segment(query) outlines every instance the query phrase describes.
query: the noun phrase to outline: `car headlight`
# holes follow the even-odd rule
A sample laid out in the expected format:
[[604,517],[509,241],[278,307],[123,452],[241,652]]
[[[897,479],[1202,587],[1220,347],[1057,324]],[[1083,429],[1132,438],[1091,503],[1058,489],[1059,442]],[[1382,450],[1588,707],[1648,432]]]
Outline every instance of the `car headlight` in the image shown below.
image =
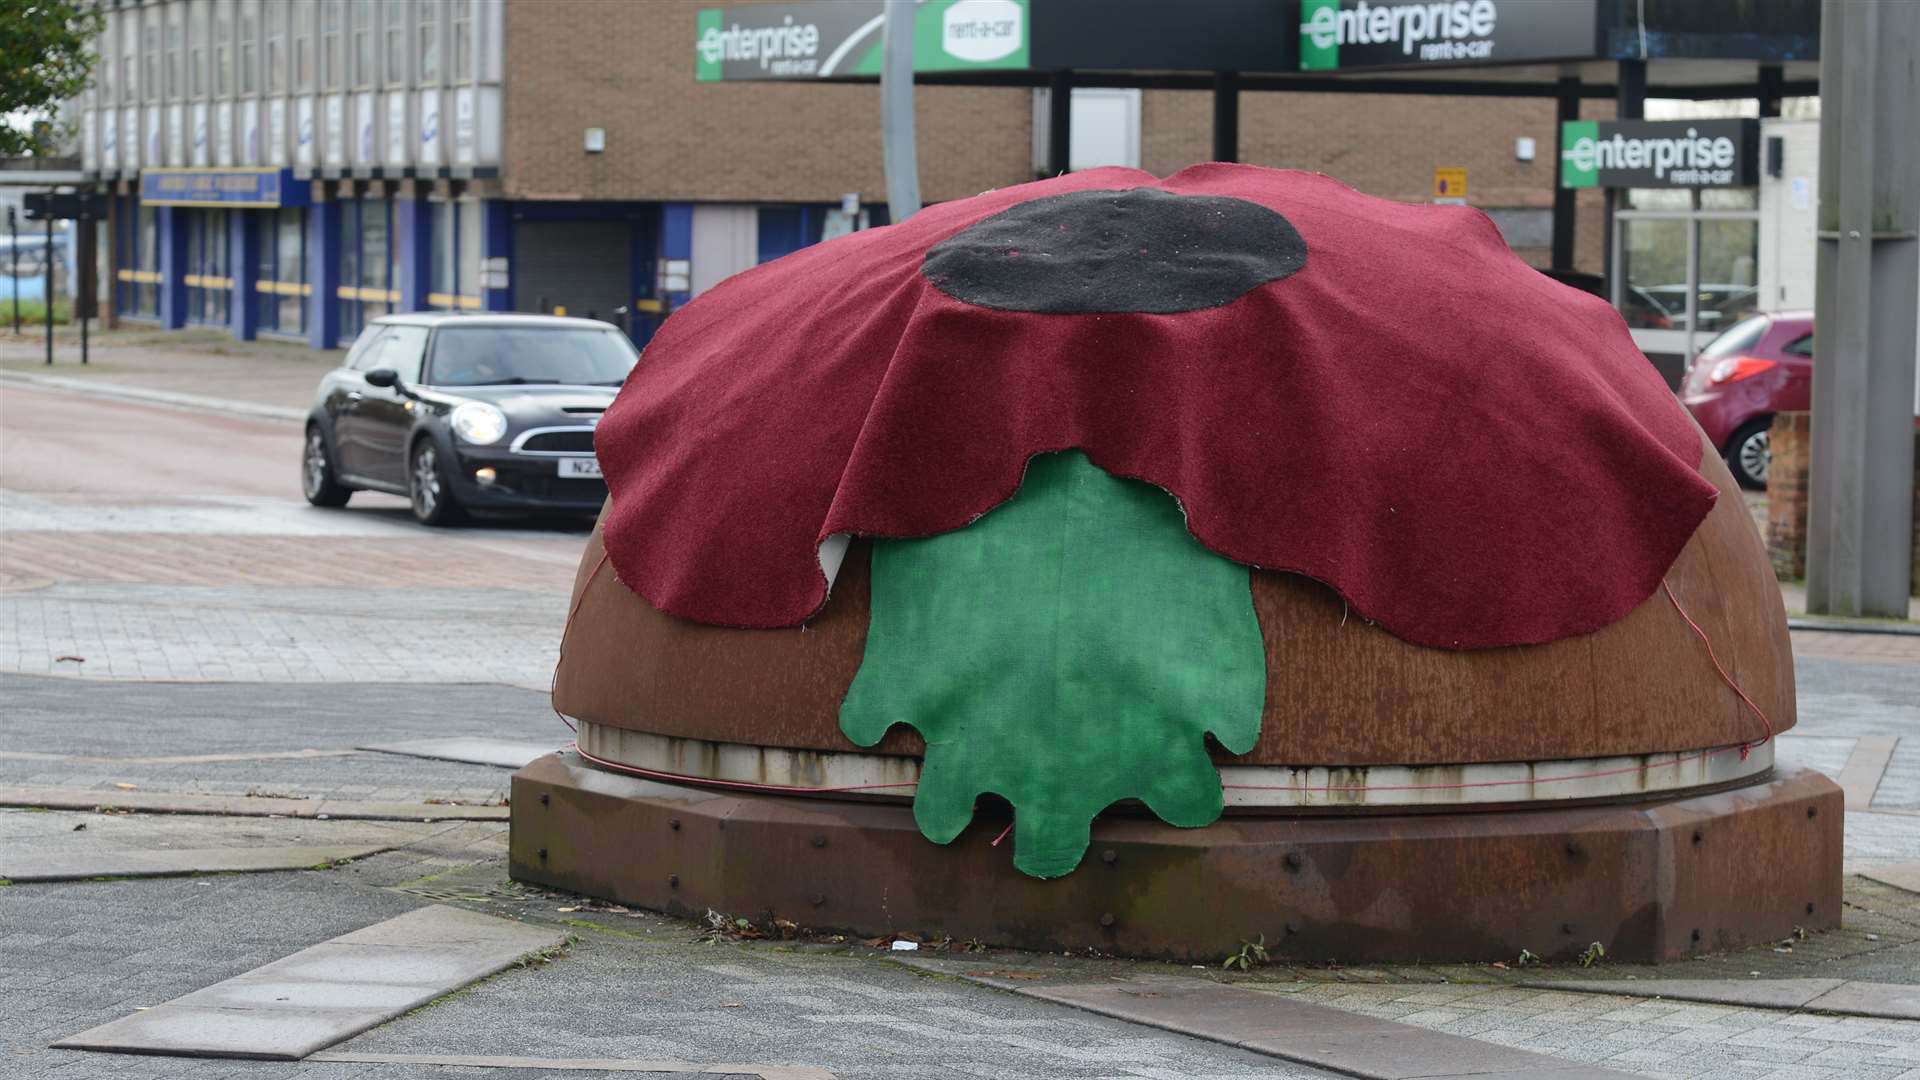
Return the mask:
[[488,445],[498,442],[505,436],[508,426],[507,419],[502,411],[495,406],[478,402],[470,402],[456,407],[451,414],[450,423],[455,433],[464,441],[478,445]]

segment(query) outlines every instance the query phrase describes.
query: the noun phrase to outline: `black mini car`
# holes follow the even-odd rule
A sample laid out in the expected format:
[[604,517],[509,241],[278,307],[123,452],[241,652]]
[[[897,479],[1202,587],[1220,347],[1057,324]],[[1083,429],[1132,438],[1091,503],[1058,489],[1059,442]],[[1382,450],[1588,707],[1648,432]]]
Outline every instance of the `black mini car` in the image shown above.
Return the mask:
[[419,313],[380,317],[366,327],[341,365],[323,378],[307,421],[301,478],[304,495],[314,506],[342,507],[356,489],[407,495],[415,518],[429,525],[451,524],[471,511],[596,513],[608,493],[593,449],[594,428],[639,356],[623,332],[599,321],[545,316]]

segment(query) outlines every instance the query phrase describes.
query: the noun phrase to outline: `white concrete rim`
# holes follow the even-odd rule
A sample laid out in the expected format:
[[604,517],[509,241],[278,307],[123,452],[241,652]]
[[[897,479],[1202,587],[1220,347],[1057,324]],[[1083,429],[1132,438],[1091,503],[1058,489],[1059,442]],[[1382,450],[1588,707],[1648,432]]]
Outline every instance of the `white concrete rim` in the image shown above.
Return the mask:
[[[1742,756],[1739,744],[1685,751],[1525,762],[1426,765],[1324,766],[1220,766],[1226,809],[1412,807],[1542,803],[1678,795],[1760,777],[1774,765],[1774,743],[1768,740]],[[569,718],[578,725],[577,744],[583,755],[665,780],[684,780],[767,792],[908,800],[915,792],[921,764],[918,758],[861,752],[822,752],[663,736]]]

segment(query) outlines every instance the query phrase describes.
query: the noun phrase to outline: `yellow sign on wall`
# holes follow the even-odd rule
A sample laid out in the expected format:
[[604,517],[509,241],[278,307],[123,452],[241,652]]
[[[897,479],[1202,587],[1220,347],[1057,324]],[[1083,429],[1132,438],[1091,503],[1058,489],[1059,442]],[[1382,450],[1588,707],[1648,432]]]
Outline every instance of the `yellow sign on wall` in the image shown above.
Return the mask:
[[1434,171],[1434,199],[1456,202],[1466,199],[1468,187],[1467,169],[1463,167],[1436,167]]

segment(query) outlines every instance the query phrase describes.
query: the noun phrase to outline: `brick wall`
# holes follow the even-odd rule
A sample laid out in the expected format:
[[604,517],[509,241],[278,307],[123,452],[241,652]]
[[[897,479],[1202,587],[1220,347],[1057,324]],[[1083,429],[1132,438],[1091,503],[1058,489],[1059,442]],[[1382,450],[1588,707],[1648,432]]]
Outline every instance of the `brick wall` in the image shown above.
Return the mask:
[[1783,580],[1799,580],[1805,577],[1806,533],[1808,510],[1808,471],[1810,447],[1810,412],[1788,412],[1775,415],[1770,431],[1771,461],[1768,468],[1767,493],[1768,497],[1767,548],[1777,577]]
[[[878,92],[874,86],[779,83],[698,83],[692,75],[696,12],[705,0],[651,0],[643,5],[611,5],[602,0],[507,0],[505,36],[504,192],[512,198],[671,199],[760,202],[831,201],[856,190],[869,202],[884,199]],[[1242,160],[1324,172],[1370,194],[1403,201],[1428,201],[1435,166],[1466,166],[1472,205],[1507,208],[1550,208],[1558,142],[1551,99],[1350,95],[1247,91],[1242,93]],[[1032,95],[1024,88],[920,87],[916,95],[923,196],[931,202],[1032,179]],[[1148,91],[1142,95],[1142,166],[1161,176],[1211,156],[1211,94],[1204,91]],[[1578,195],[1577,252],[1581,270],[1602,268],[1602,202],[1596,190]],[[607,150],[590,156],[581,148],[586,127],[606,128]],[[1534,162],[1515,161],[1514,139],[1525,134],[1537,140]],[[1582,115],[1610,117],[1611,102],[1587,102]],[[1525,247],[1521,256],[1545,266],[1546,247]]]
[[[838,201],[843,193],[859,191],[868,201],[884,201],[878,91],[871,85],[700,83],[693,78],[696,14],[703,0],[658,0],[628,5],[596,0],[509,0],[505,10],[504,177],[507,197],[745,201]],[[916,99],[923,196],[929,201],[949,199],[1031,179],[1031,93],[1023,88],[921,87]],[[607,129],[607,149],[598,155],[583,153],[583,132],[588,126]]]
[[[1810,443],[1810,412],[1776,414],[1770,432],[1771,459],[1768,478],[1768,507],[1767,548],[1777,576],[1783,580],[1797,580],[1805,577],[1806,533],[1808,514],[1808,474]],[[1920,420],[1916,421],[1914,448],[1916,481],[1914,494],[1911,593],[1920,597]]]

